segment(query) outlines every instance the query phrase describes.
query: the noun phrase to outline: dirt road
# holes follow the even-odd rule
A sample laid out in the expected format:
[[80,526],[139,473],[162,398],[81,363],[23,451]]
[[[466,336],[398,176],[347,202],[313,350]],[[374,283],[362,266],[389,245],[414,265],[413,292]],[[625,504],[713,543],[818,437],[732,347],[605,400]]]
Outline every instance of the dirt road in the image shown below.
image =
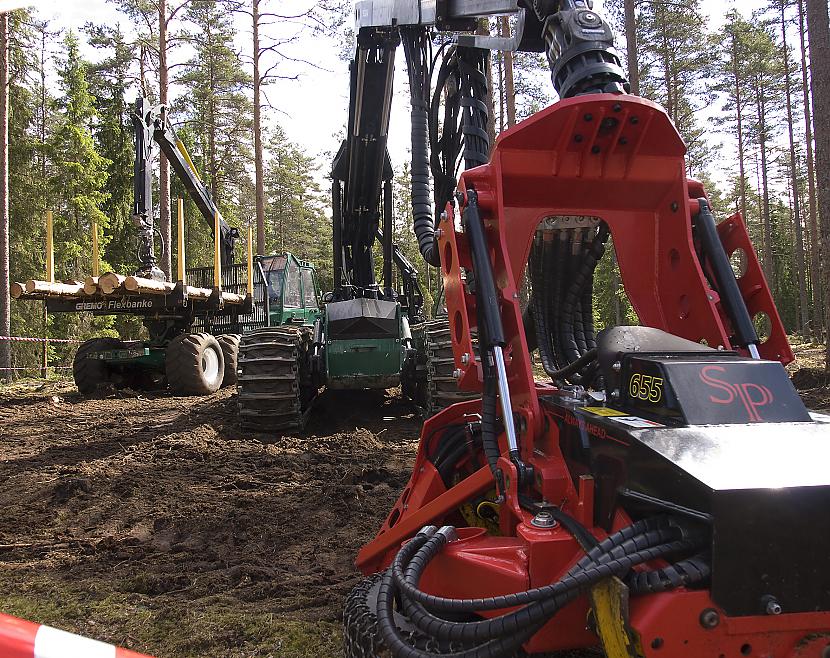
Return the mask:
[[[340,614],[343,597],[359,579],[351,563],[359,547],[373,535],[408,478],[421,424],[408,403],[391,394],[337,394],[324,397],[315,408],[306,439],[288,438],[267,446],[242,437],[236,425],[232,390],[207,398],[115,396],[99,400],[83,400],[69,384],[34,382],[0,390],[0,610],[164,657],[324,657],[340,655]],[[827,378],[819,370],[797,372],[794,378],[813,407],[830,407]]]

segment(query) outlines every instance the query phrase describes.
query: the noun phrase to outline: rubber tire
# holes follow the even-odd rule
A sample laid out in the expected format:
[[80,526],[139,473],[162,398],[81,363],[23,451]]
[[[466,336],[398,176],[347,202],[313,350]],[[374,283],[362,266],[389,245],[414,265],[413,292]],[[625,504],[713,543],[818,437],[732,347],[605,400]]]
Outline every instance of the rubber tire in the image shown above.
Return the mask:
[[[223,351],[216,338],[209,334],[203,333],[196,334],[183,334],[173,339],[166,348],[165,369],[169,387],[175,393],[182,395],[208,395],[214,393],[221,387],[224,373],[224,362]],[[213,382],[207,379],[203,370],[203,356],[207,350],[213,350],[219,360],[218,369],[219,373]]]
[[110,381],[108,367],[104,362],[87,358],[89,353],[104,350],[117,349],[122,346],[122,342],[118,339],[106,337],[99,337],[85,341],[77,350],[73,360],[73,377],[77,388],[80,394],[86,396],[94,394],[99,386]]
[[224,387],[237,384],[238,378],[238,354],[241,335],[237,334],[224,334],[217,337],[217,341],[221,347],[224,359],[224,375],[222,385]]

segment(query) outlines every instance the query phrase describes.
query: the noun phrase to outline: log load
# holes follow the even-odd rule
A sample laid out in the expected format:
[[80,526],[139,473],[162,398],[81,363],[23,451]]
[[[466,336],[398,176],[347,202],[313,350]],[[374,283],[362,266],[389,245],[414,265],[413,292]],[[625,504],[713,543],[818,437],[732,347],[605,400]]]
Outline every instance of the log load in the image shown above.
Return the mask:
[[106,294],[111,294],[119,288],[120,288],[125,281],[127,277],[112,272],[108,272],[98,278],[98,287],[101,293]]
[[77,297],[84,294],[84,284],[80,282],[62,283],[58,283],[36,280],[28,280],[25,284],[25,291],[28,296],[51,297]]
[[98,282],[100,277],[90,276],[85,278],[84,285],[84,290],[85,294],[89,295],[93,295],[99,292],[98,286]]
[[[78,281],[52,282],[36,280],[29,280],[24,283],[15,282],[10,285],[10,295],[16,299],[75,298],[95,295],[99,292],[106,296],[116,294],[128,294],[135,297],[165,295],[169,295],[175,290],[176,284],[133,276],[123,276],[110,272],[98,278],[89,277],[83,282]],[[213,293],[213,289],[187,286],[187,297],[196,300],[208,300]],[[221,292],[222,302],[227,305],[242,305],[245,300],[245,295]]]

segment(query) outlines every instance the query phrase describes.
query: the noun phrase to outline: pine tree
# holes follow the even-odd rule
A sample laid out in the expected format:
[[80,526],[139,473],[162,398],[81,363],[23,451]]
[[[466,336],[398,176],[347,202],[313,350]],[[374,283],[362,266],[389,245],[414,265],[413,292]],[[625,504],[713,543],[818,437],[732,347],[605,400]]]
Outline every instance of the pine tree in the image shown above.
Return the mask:
[[[11,298],[9,292],[10,280],[9,205],[8,126],[9,100],[8,88],[9,64],[9,30],[8,13],[0,13],[0,337],[11,335]],[[11,346],[9,342],[0,340],[0,376],[11,378]]]
[[188,35],[193,46],[194,53],[177,82],[187,88],[182,104],[186,112],[199,128],[199,149],[203,155],[205,182],[214,200],[227,219],[234,220],[241,201],[241,195],[245,188],[244,181],[248,177],[247,166],[251,159],[250,145],[252,129],[252,105],[244,91],[250,84],[250,79],[243,70],[239,56],[233,49],[234,29],[230,18],[221,4],[213,0],[207,0],[188,6],[185,16],[189,23]]
[[681,6],[662,3],[643,4],[639,21],[640,91],[645,96],[661,103],[685,140],[688,148],[688,166],[691,174],[700,177],[705,170],[709,157],[709,144],[706,138],[706,132],[699,124],[695,113],[710,102],[712,96],[704,82],[709,72],[710,62],[714,59],[701,35],[706,25],[706,19],[699,8],[700,2],[691,2]]
[[91,128],[96,113],[87,78],[87,65],[81,60],[78,38],[70,31],[64,40],[65,56],[58,69],[62,97],[58,101],[59,110],[56,127],[49,140],[48,146],[53,166],[49,179],[50,188],[56,211],[55,222],[56,265],[61,278],[77,278],[89,270],[90,223],[94,221],[103,229],[109,226],[108,219],[100,209],[109,196],[105,189],[109,161],[97,151]]
[[[821,260],[825,265],[822,284],[823,300],[830,300],[830,268],[826,267],[826,263],[830,262],[830,123],[826,120],[830,113],[830,24],[827,0],[806,0],[806,12],[809,34],[810,56],[812,75],[811,89],[814,113],[815,145],[818,209],[820,217],[820,230]],[[826,367],[830,371],[830,331],[827,331],[827,342]],[[825,327],[830,326],[830,307],[825,303]]]
[[820,255],[819,240],[817,200],[815,181],[812,116],[810,94],[804,0],[797,0],[799,23],[800,51],[804,118],[805,128],[806,162],[808,195],[810,248],[813,325],[814,336],[821,337],[825,325],[822,298],[822,263]]
[[783,62],[789,149],[789,168],[793,214],[793,222],[795,229],[795,278],[798,290],[799,308],[800,312],[798,326],[802,332],[806,331],[809,323],[809,308],[807,298],[807,287],[804,257],[805,252],[804,245],[802,222],[801,202],[799,190],[799,179],[794,126],[792,69],[789,52],[787,28],[788,23],[787,8],[790,4],[790,0],[773,0],[773,8],[777,10],[780,19],[781,39],[781,48],[780,55]]
[[107,175],[104,187],[109,195],[100,207],[110,222],[107,239],[103,235],[99,235],[99,244],[107,246],[103,256],[106,262],[106,268],[119,272],[127,272],[135,268],[135,234],[131,219],[133,195],[133,162],[134,158],[133,137],[129,105],[125,102],[130,84],[130,71],[133,55],[120,26],[87,26],[90,45],[106,53],[105,57],[94,65],[90,65],[88,73],[89,87],[97,117],[93,129],[96,149],[108,158]]

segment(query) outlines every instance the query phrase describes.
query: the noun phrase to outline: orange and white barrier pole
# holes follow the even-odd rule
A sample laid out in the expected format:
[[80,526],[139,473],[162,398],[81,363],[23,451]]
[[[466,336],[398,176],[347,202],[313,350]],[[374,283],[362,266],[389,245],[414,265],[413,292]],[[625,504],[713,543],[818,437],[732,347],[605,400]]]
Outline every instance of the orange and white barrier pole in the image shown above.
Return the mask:
[[4,658],[152,658],[152,657],[127,650],[102,642],[90,639],[43,625],[33,623],[0,613],[0,655]]

